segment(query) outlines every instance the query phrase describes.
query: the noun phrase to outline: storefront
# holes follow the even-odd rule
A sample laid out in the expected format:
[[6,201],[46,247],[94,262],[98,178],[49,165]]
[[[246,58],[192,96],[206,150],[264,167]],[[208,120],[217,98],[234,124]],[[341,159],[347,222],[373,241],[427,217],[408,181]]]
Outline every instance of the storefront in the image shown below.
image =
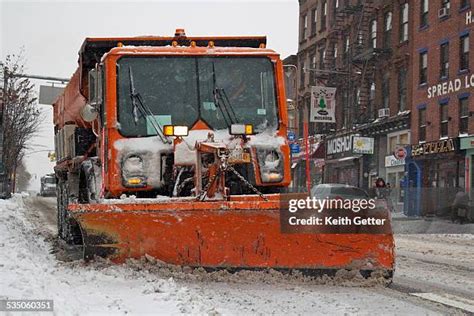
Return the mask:
[[474,198],[473,193],[473,188],[474,170],[473,166],[474,160],[474,135],[469,137],[464,137],[460,139],[460,149],[465,151],[465,188],[467,192],[469,192],[471,199]]
[[367,174],[365,163],[364,156],[373,154],[373,138],[363,137],[356,134],[350,134],[326,139],[326,156],[324,178],[324,183],[335,183],[346,184],[359,187],[364,187],[364,174]]
[[[411,147],[411,153],[410,160],[406,162],[407,184],[408,186],[407,193],[409,201],[409,207],[415,207],[419,208],[415,210],[407,210],[405,207],[405,213],[427,216],[434,215],[442,216],[448,213],[457,191],[465,186],[465,162],[464,151],[460,151],[459,138],[449,138],[442,140],[413,145]],[[419,200],[416,206],[412,200]]]
[[374,151],[372,155],[364,155],[365,170],[369,170],[363,174],[364,178],[364,188],[369,188],[373,187],[375,180],[382,177],[386,183],[390,183],[393,193],[395,199],[403,193],[400,186],[400,181],[404,176],[400,173],[404,171],[404,166],[390,166],[386,167],[386,157],[394,154],[396,148],[408,146],[411,138],[410,125],[410,110],[395,116],[387,118],[381,118],[371,123],[358,127],[358,133],[374,138]]
[[404,179],[405,175],[405,158],[403,157],[398,158],[393,155],[389,155],[385,157],[385,167],[386,175],[385,177],[387,185],[390,184],[391,189],[390,196],[392,200],[393,204],[397,211],[400,211],[403,207],[404,192],[402,183]]

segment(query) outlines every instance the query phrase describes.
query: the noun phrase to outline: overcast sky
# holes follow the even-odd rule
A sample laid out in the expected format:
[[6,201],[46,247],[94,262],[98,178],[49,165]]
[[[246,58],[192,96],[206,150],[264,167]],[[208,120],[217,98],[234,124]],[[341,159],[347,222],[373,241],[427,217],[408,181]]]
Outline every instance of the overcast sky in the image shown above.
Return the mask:
[[[298,24],[298,0],[256,1],[222,0],[213,2],[205,1],[144,1],[140,2],[108,1],[14,1],[0,0],[0,53],[3,59],[8,54],[17,53],[21,46],[25,48],[27,63],[27,73],[32,74],[70,78],[77,66],[77,53],[85,37],[103,36],[174,35],[175,28],[185,28],[187,36],[214,35],[266,35],[268,47],[280,53],[282,58],[297,52]],[[39,105],[44,113],[45,119],[39,134],[32,143],[33,147],[31,151],[35,151],[54,148],[51,106]],[[28,154],[26,163],[28,170],[36,176],[30,188],[39,189],[39,176],[52,171],[52,165],[48,160],[46,152]],[[47,83],[34,80],[35,85]]]

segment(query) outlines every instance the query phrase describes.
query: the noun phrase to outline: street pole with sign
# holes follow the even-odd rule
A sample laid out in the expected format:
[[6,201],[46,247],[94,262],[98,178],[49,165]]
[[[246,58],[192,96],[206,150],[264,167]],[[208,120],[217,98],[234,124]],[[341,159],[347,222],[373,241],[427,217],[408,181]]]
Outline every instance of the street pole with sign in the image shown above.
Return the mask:
[[310,163],[309,156],[310,158],[309,151],[309,115],[307,110],[305,110],[304,113],[304,117],[303,130],[304,134],[303,136],[305,144],[305,159],[306,163],[305,167],[306,173],[306,182],[308,194],[310,194],[311,190],[311,180]]

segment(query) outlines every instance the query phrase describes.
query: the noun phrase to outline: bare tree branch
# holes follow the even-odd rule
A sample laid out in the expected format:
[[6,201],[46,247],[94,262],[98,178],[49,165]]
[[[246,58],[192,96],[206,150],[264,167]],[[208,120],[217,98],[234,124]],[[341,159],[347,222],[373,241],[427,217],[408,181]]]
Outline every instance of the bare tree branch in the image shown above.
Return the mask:
[[[23,156],[28,143],[38,130],[43,117],[37,105],[37,99],[34,93],[34,86],[28,79],[12,76],[12,74],[23,74],[25,61],[23,49],[19,54],[7,55],[4,61],[0,61],[0,67],[1,83],[0,87],[2,94],[2,98],[6,93],[6,98],[1,99],[7,101],[4,105],[4,119],[3,123],[4,137],[4,156],[3,158],[5,167],[10,180],[14,179],[15,166],[19,165]],[[7,86],[5,92],[3,86],[7,78]]]

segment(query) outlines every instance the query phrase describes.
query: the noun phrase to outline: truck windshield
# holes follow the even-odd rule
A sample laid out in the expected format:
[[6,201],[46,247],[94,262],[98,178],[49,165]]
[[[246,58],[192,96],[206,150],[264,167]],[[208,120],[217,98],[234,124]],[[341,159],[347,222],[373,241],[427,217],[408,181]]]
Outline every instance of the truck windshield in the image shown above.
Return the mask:
[[[230,123],[252,124],[257,133],[268,129],[276,130],[278,123],[273,64],[268,58],[262,57],[172,57],[168,56],[150,57],[127,57],[120,58],[117,64],[118,82],[118,109],[119,129],[124,136],[147,136],[156,135],[156,131],[153,127],[153,120],[161,125],[185,125],[190,127],[200,118],[215,130],[228,128]],[[130,94],[130,69],[133,69],[133,83],[136,93],[140,94],[145,105],[152,113],[134,113],[133,99]]]

